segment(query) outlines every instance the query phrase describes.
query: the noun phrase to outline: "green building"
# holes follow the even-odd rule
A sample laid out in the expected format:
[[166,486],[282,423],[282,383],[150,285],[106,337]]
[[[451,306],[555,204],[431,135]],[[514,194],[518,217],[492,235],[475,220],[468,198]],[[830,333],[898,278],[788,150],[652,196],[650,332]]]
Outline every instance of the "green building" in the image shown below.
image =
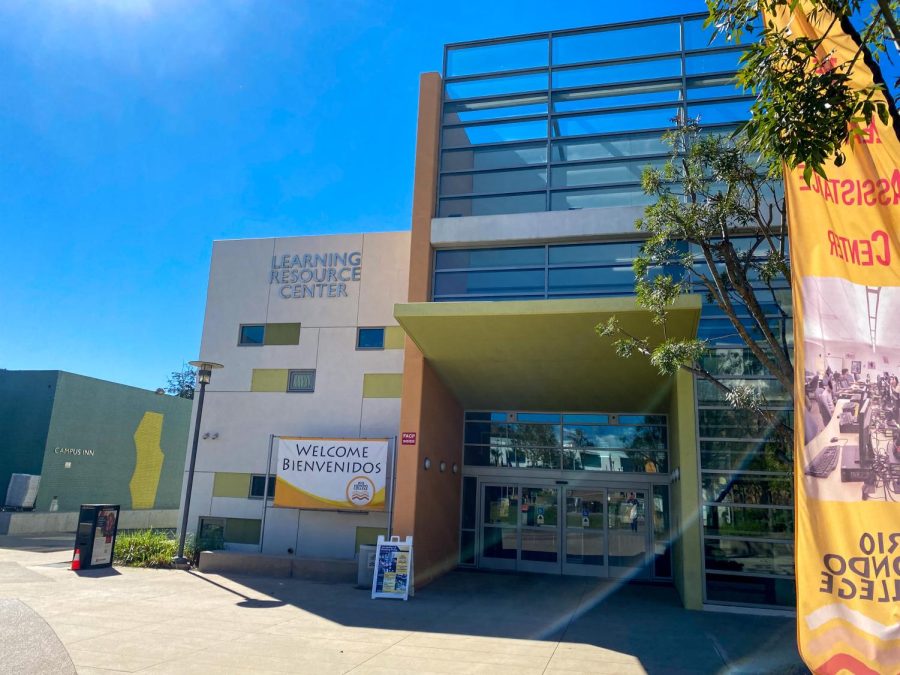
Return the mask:
[[61,371],[0,371],[0,499],[4,499],[13,473],[40,475],[40,484],[32,513],[16,515],[31,517],[27,524],[5,528],[11,531],[46,531],[50,529],[69,529],[68,518],[40,518],[41,513],[75,514],[82,503],[119,503],[123,511],[178,512],[191,413],[191,401],[146,390]]

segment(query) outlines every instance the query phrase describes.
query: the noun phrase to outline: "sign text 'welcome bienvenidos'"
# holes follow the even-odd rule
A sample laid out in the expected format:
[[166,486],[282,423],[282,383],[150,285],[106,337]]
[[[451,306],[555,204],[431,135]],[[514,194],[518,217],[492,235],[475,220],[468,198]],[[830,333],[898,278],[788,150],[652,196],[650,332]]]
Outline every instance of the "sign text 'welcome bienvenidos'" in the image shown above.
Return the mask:
[[323,298],[347,297],[347,284],[361,279],[361,253],[357,251],[339,253],[289,254],[273,256],[269,277],[269,285],[279,285],[279,296],[285,299]]

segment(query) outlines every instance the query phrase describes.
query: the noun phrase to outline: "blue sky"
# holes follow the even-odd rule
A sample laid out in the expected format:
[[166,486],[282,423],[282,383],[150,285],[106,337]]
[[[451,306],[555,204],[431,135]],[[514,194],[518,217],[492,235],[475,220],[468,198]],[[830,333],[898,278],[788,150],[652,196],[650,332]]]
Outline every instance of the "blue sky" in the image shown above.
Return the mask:
[[404,229],[409,227],[419,72],[440,70],[443,43],[704,10],[702,0],[634,3],[513,1],[439,3],[253,0],[2,0],[0,7],[0,220],[4,253],[0,273],[0,369],[61,369],[148,388],[163,386],[170,372],[198,355],[211,243],[214,239]]

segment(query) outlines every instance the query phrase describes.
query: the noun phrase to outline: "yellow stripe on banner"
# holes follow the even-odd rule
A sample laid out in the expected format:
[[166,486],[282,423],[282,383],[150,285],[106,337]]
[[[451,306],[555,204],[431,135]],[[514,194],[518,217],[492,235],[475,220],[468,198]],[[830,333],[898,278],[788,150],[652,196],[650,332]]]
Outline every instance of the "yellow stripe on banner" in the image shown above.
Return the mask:
[[296,508],[327,510],[378,511],[383,511],[385,502],[385,489],[381,488],[375,494],[372,501],[366,505],[358,506],[346,500],[333,500],[310,493],[295,486],[280,477],[276,477],[274,501],[274,506]]

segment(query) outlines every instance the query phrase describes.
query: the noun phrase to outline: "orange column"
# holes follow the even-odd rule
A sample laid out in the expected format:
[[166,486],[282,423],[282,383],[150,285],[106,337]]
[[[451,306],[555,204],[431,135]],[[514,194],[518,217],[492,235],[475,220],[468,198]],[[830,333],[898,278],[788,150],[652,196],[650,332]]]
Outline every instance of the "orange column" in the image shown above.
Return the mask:
[[[451,470],[455,463],[461,470],[463,413],[460,405],[429,365],[420,350],[408,337],[405,348],[400,433],[415,433],[415,445],[400,445],[397,466],[398,472],[393,531],[400,536],[413,535],[415,550],[415,585],[421,586],[456,565],[457,560],[461,478]],[[430,300],[432,271],[431,220],[435,212],[440,144],[441,94],[442,80],[436,72],[421,75],[413,202],[410,262],[409,302],[426,302]],[[432,462],[429,470],[424,469],[426,456]],[[445,471],[440,471],[441,461],[446,463]]]

